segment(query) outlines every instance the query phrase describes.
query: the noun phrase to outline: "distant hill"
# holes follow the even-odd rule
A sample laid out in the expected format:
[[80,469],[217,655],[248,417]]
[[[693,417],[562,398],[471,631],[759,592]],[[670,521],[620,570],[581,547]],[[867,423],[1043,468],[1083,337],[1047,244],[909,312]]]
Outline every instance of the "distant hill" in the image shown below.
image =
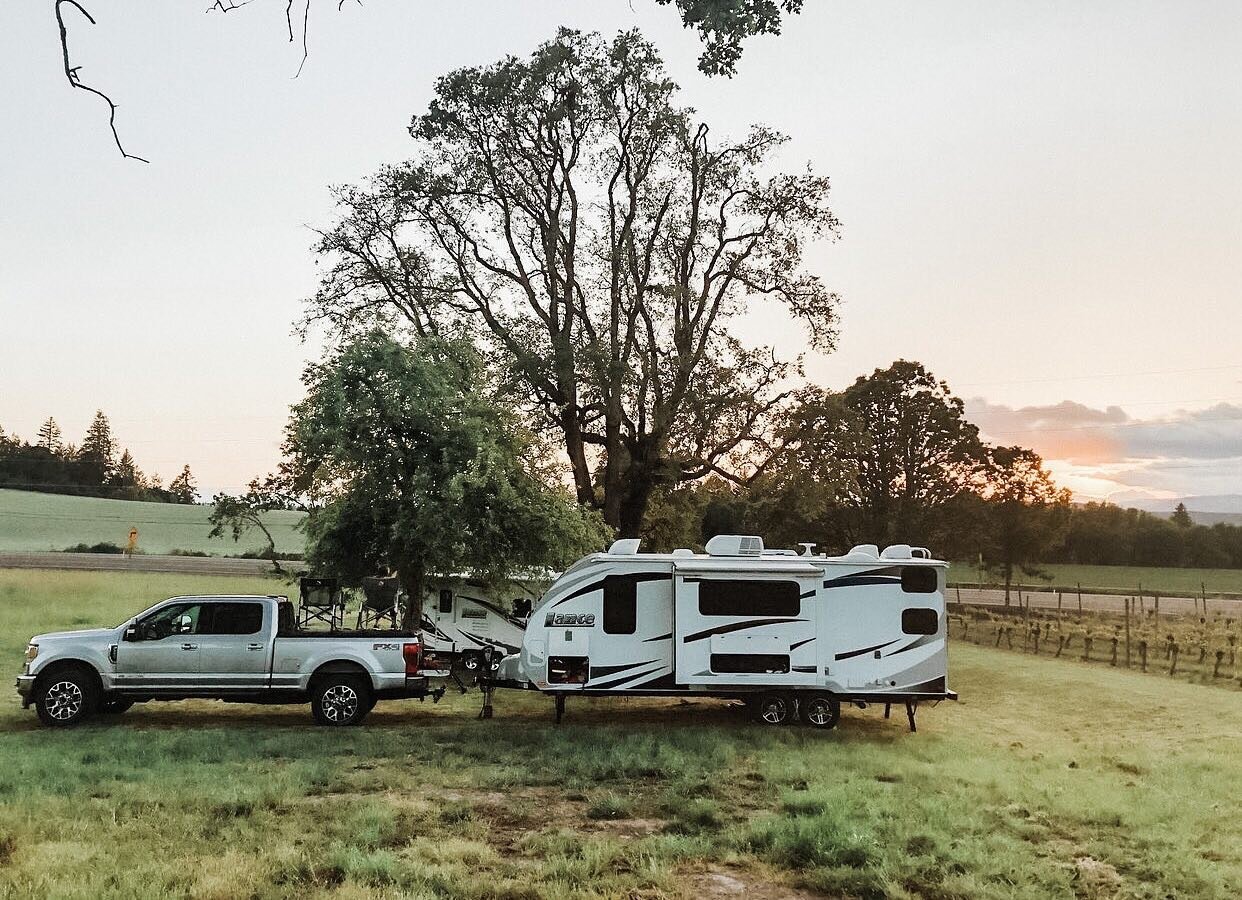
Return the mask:
[[[131,527],[139,529],[138,549],[150,553],[166,553],[177,549],[225,555],[266,549],[261,533],[247,534],[239,544],[230,539],[208,539],[210,506],[128,501],[0,489],[0,551],[63,550],[70,545],[108,542],[124,547]],[[279,511],[268,514],[267,521],[275,539],[278,553],[302,553],[306,539],[297,527],[304,517],[304,513]]]
[[1149,498],[1115,499],[1114,502],[1121,506],[1143,510],[1166,517],[1172,514],[1178,503],[1184,503],[1195,524],[1210,525],[1220,523],[1242,525],[1242,494],[1190,496],[1176,498]]

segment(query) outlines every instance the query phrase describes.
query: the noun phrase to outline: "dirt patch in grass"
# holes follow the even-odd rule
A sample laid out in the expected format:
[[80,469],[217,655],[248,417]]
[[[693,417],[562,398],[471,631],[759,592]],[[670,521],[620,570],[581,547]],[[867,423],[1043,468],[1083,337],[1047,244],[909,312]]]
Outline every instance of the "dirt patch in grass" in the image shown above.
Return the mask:
[[749,900],[810,900],[827,896],[793,888],[774,879],[746,870],[713,866],[706,870],[686,874],[685,881],[688,887],[686,896],[708,900],[722,900],[726,898],[745,898]]

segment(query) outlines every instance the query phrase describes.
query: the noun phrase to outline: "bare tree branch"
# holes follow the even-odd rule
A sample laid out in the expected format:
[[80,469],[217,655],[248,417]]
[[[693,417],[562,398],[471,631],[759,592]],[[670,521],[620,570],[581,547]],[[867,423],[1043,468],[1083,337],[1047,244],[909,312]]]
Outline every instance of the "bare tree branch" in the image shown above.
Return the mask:
[[126,151],[119,137],[115,122],[117,106],[108,95],[96,88],[82,82],[80,76],[81,66],[72,66],[68,44],[68,36],[62,10],[63,6],[68,5],[74,8],[93,25],[97,22],[84,7],[75,0],[55,0],[54,9],[58,27],[65,76],[72,87],[96,95],[105,101],[109,108],[109,123],[113,138],[123,158],[132,159],[146,163],[150,161]]

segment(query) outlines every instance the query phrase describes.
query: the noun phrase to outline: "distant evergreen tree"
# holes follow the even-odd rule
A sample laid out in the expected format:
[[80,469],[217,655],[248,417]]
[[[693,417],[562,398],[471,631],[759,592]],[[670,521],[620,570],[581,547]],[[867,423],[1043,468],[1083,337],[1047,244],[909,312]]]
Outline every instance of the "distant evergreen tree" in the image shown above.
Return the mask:
[[144,480],[141,471],[137,469],[135,462],[129,450],[125,448],[117,464],[113,477],[113,482],[116,486],[124,488],[133,488],[142,486]]
[[97,411],[77,454],[77,461],[83,484],[101,486],[107,483],[114,472],[116,447],[109,421],[102,411]]
[[53,417],[49,417],[42,425],[38,432],[37,446],[42,447],[54,455],[59,455],[62,449],[62,435],[61,430]]
[[182,471],[169,485],[168,489],[178,503],[192,504],[198,501],[198,489],[190,469],[187,463]]
[[1189,528],[1193,526],[1193,521],[1184,503],[1180,501],[1176,506],[1174,511],[1171,517],[1171,521],[1180,528]]

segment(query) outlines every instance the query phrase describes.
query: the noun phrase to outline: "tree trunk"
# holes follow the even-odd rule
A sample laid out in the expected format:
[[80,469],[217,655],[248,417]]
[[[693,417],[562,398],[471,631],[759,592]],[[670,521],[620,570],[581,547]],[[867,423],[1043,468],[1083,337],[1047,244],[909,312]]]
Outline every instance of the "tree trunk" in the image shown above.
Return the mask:
[[402,630],[417,631],[421,627],[423,602],[426,579],[425,568],[420,560],[407,558],[398,561],[397,572],[399,583],[408,597],[401,621]]

